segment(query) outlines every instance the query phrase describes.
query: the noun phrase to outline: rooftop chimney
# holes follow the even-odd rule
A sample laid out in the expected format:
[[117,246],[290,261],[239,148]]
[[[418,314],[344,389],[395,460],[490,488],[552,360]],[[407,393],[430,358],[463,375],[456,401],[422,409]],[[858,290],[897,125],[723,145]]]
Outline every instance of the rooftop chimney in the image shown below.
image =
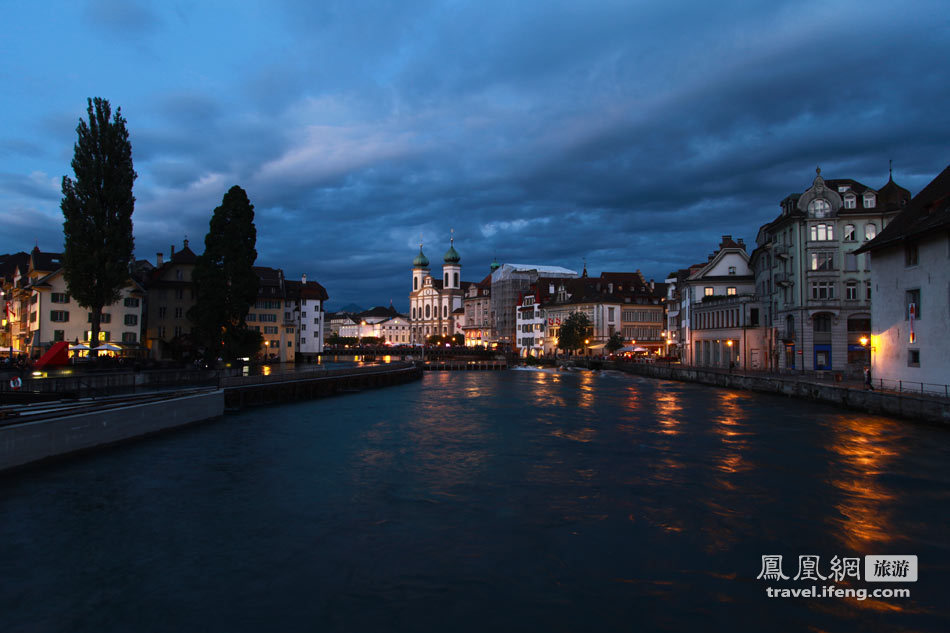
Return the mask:
[[171,260],[174,256],[175,252],[175,248],[174,245],[171,245],[170,248],[170,254],[169,259]]
[[307,277],[306,273],[303,273],[301,279],[301,283],[305,285],[306,285],[307,281]]
[[184,244],[184,248],[188,248],[189,244],[189,240],[186,238],[183,243]]
[[161,267],[163,264],[163,254],[162,252],[158,252],[157,254],[156,252],[156,257],[157,267]]

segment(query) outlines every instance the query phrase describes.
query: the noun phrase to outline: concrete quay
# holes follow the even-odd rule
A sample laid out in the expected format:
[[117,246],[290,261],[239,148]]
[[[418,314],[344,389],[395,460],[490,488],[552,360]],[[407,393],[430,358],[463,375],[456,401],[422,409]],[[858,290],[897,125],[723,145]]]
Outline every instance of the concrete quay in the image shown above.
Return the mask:
[[421,378],[422,368],[412,363],[394,363],[387,365],[254,376],[221,377],[216,388],[197,388],[187,394],[151,392],[125,397],[38,404],[24,409],[5,409],[6,416],[0,424],[0,472],[49,459],[103,447],[208,420],[251,406],[274,405],[300,400],[354,392],[404,383]]
[[662,379],[692,382],[721,387],[784,395],[790,397],[828,403],[863,412],[945,425],[950,425],[950,399],[939,397],[877,390],[873,391],[835,384],[828,384],[787,376],[759,374],[730,373],[694,367],[653,363],[607,363],[604,367],[639,375]]

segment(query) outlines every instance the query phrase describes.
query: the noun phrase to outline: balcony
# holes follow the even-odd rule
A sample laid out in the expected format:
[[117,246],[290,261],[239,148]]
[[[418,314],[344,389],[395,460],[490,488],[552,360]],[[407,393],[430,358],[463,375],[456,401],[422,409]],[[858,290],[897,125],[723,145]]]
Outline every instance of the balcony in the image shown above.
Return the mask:
[[784,272],[776,273],[774,277],[774,283],[779,286],[790,287],[794,285],[794,281],[791,274]]
[[780,244],[782,245],[777,245],[772,249],[774,256],[779,258],[786,259],[790,258],[791,252],[791,246],[784,244]]

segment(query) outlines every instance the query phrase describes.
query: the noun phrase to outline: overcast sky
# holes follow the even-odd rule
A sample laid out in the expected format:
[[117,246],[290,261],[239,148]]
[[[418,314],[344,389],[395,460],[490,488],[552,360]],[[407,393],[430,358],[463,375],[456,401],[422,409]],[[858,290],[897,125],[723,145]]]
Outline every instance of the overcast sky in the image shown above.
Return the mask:
[[258,264],[283,268],[289,278],[304,273],[327,286],[332,305],[408,304],[410,266],[422,235],[427,256],[439,267],[453,227],[465,279],[475,281],[486,275],[491,260],[559,265],[580,270],[585,258],[590,272],[639,269],[659,281],[670,271],[705,259],[723,233],[753,241],[759,225],[775,218],[781,198],[809,187],[818,164],[826,178],[853,178],[877,189],[884,184],[893,158],[895,180],[915,194],[950,162],[950,15],[946,0],[779,2],[563,1],[197,1],[82,0],[6,3],[0,42],[0,252],[62,249],[61,178],[69,174],[76,128],[89,96],[106,97],[128,120],[136,172],[134,225],[137,257],[151,260],[187,236],[200,253],[212,210],[232,184],[244,187],[256,209]]

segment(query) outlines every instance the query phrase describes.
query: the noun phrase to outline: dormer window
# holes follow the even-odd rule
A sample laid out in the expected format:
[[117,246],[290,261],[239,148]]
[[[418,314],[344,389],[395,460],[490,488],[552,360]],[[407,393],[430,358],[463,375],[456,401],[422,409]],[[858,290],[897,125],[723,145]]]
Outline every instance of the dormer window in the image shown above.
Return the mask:
[[736,267],[734,266],[729,266],[728,269],[728,274],[731,275],[735,275],[736,273]]
[[837,189],[839,193],[844,193],[850,190],[850,186],[848,185],[839,185]]
[[864,194],[864,208],[875,208],[876,204],[876,199],[874,194]]
[[856,197],[853,195],[848,195],[844,197],[844,207],[847,209],[856,209]]
[[818,198],[809,203],[808,207],[809,213],[812,217],[821,218],[826,217],[830,212],[831,206],[826,199]]

